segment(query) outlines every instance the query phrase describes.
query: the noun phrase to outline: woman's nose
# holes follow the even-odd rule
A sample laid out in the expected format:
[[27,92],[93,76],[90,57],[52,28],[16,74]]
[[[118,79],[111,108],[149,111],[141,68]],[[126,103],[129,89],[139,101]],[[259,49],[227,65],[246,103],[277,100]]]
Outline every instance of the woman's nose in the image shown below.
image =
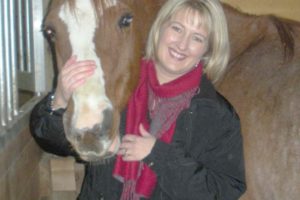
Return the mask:
[[189,43],[189,37],[187,35],[183,35],[183,36],[179,38],[178,43],[178,48],[183,51],[184,49],[185,51],[188,47]]

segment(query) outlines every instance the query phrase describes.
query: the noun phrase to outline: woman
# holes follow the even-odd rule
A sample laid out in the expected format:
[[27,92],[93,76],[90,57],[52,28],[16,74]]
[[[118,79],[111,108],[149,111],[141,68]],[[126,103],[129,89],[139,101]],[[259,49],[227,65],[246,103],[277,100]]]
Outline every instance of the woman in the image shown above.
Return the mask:
[[[226,67],[229,55],[229,48],[226,21],[222,8],[217,0],[169,0],[161,9],[151,29],[148,39],[145,58],[141,61],[141,71],[139,83],[128,104],[127,111],[123,114],[120,132],[124,134],[117,157],[111,164],[103,165],[87,164],[85,177],[79,199],[126,199],[130,200],[139,199],[169,200],[198,199],[224,199],[229,200],[238,199],[245,190],[243,150],[239,119],[233,108],[226,99],[215,90],[211,82],[217,81],[222,75]],[[54,119],[42,109],[47,104],[47,100],[43,101],[33,111],[31,122],[31,129],[40,144],[46,142],[49,151],[63,155],[76,155],[67,148],[63,132],[61,114]],[[77,62],[73,56],[65,66],[65,75],[61,74],[61,80],[67,80],[68,73],[76,67],[80,69],[76,73],[80,81],[73,85],[69,83],[59,82],[54,101],[54,108],[62,108],[66,106],[73,89],[79,86],[93,71],[93,63],[89,61]],[[52,150],[54,143],[59,148],[59,152]],[[61,138],[57,142],[52,138]]]

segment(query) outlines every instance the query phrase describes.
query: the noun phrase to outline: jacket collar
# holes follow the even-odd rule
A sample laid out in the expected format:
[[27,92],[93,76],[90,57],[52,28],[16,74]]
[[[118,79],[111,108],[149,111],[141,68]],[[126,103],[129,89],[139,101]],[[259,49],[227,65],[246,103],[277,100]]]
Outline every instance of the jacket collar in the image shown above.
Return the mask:
[[201,78],[200,88],[200,92],[194,97],[197,98],[207,98],[216,99],[217,97],[217,92],[214,87],[214,86],[211,81],[210,81],[206,75],[207,74],[203,74]]

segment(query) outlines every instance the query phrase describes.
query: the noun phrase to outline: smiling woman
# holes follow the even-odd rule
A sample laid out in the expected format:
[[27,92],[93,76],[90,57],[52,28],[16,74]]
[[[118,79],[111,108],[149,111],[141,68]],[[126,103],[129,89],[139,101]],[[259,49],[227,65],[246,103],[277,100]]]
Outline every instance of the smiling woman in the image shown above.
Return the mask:
[[177,78],[190,71],[193,67],[197,67],[199,63],[203,58],[204,54],[207,52],[208,46],[208,26],[202,21],[207,22],[196,12],[191,12],[191,8],[186,10],[178,11],[171,19],[163,24],[160,37],[158,41],[156,57],[155,57],[157,61],[156,68],[159,83],[162,84],[168,82]]
[[[121,200],[144,199],[232,199],[238,199],[245,190],[245,186],[243,162],[243,148],[238,117],[230,103],[214,89],[211,81],[216,81],[222,74],[227,65],[229,54],[229,44],[226,19],[222,8],[217,0],[168,0],[161,8],[151,28],[146,47],[146,57],[141,64],[140,82],[129,101],[127,108],[125,135],[122,139],[119,153],[114,168],[113,175],[123,183]],[[233,155],[234,159],[224,159]],[[215,178],[221,176],[221,179]]]

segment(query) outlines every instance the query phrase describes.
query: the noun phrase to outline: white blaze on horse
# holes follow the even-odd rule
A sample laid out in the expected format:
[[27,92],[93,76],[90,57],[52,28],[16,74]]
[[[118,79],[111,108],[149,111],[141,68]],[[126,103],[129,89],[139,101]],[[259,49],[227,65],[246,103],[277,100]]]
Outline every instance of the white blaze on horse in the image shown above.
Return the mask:
[[106,94],[105,88],[104,73],[101,66],[101,60],[97,55],[94,41],[94,35],[96,31],[97,25],[96,13],[92,12],[94,11],[93,6],[90,1],[82,0],[76,2],[76,11],[72,13],[69,4],[64,4],[61,8],[59,14],[60,19],[66,24],[69,35],[69,39],[71,47],[71,51],[73,55],[78,55],[78,60],[95,60],[97,67],[93,76],[81,87],[74,92],[72,99],[76,106],[75,109],[76,116],[73,116],[72,122],[72,126],[77,129],[93,128],[96,123],[100,125],[104,118],[104,114],[110,115],[113,107],[111,102]]
[[[300,197],[300,103],[300,23],[271,16],[255,16],[242,13],[224,4],[224,9],[228,20],[230,40],[232,50],[228,71],[224,77],[217,85],[222,94],[233,103],[241,119],[245,155],[247,191],[242,200],[276,200],[289,199],[294,200]],[[109,151],[109,147],[114,139],[119,137],[120,114],[123,110],[131,93],[137,82],[139,71],[139,64],[142,57],[149,29],[159,8],[165,0],[52,0],[44,22],[44,33],[53,50],[58,71],[72,54],[77,55],[79,60],[90,59],[95,60],[97,67],[96,74],[83,86],[76,90],[68,106],[64,119],[64,125],[67,138],[82,159],[89,161],[102,160],[112,155]]]
[[[61,6],[59,13],[59,18],[65,23],[68,33],[69,41],[71,48],[72,55],[77,55],[79,60],[94,60],[97,66],[94,74],[85,84],[74,91],[71,102],[72,108],[72,112],[65,115],[66,134],[69,140],[73,142],[75,149],[82,154],[80,154],[83,159],[96,159],[103,156],[111,144],[112,139],[108,137],[112,127],[112,120],[113,105],[106,93],[104,74],[101,64],[101,60],[96,51],[96,47],[94,41],[95,34],[98,22],[97,15],[91,1],[81,0],[76,0],[75,9],[71,9],[69,3],[66,3]],[[116,6],[116,1],[104,5],[106,9],[112,6]],[[95,143],[95,145],[90,144]]]

